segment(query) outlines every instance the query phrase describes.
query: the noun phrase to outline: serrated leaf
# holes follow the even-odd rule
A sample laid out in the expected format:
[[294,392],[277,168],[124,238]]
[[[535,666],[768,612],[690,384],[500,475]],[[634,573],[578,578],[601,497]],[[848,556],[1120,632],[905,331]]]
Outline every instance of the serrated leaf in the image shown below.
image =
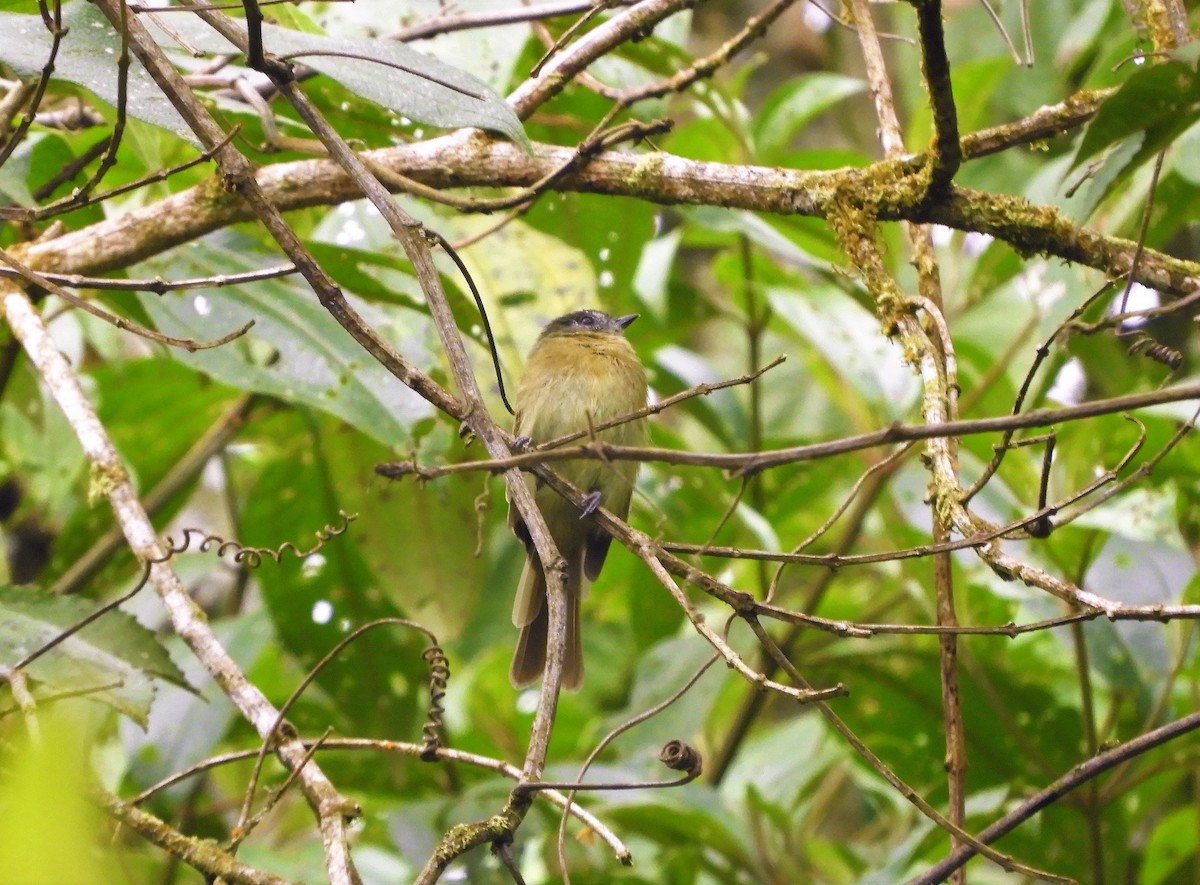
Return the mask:
[[[103,102],[115,108],[118,102],[118,70],[116,62],[122,44],[116,31],[96,7],[81,0],[62,6],[63,25],[69,31],[61,42],[54,64],[53,81],[70,83],[85,89]],[[39,77],[48,61],[53,41],[39,16],[0,11],[0,59],[21,78]],[[187,125],[141,65],[134,59],[128,70],[126,111],[130,116],[161,128],[194,143],[196,139]]]
[[[145,727],[154,691],[152,679],[159,679],[188,688],[185,678],[150,631],[139,624],[130,614],[111,610],[28,665],[28,674],[37,682],[34,695],[87,691],[87,696],[110,705]],[[60,635],[95,610],[94,603],[75,597],[54,596],[31,588],[0,586],[0,659],[7,665],[15,664]]]

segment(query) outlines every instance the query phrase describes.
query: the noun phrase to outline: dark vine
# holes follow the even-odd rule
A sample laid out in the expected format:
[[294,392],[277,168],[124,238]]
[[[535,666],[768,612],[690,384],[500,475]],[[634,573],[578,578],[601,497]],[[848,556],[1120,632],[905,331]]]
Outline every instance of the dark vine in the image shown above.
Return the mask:
[[209,534],[200,529],[192,528],[183,528],[183,542],[177,545],[171,537],[166,538],[168,550],[164,558],[188,551],[194,544],[193,534],[201,539],[195,546],[197,552],[209,552],[215,545],[217,556],[223,558],[232,551],[232,561],[251,569],[259,567],[266,556],[278,564],[285,553],[290,552],[298,559],[304,559],[318,553],[330,539],[345,534],[351,522],[358,518],[357,514],[349,515],[339,509],[339,516],[342,520],[341,526],[335,527],[327,524],[315,533],[317,541],[310,549],[302,551],[291,542],[285,542],[274,548],[246,546],[235,540],[226,540],[215,534]]
[[1183,355],[1179,350],[1162,343],[1149,336],[1141,336],[1127,348],[1130,355],[1142,355],[1174,370],[1179,369],[1183,362]]
[[423,761],[437,761],[437,751],[444,745],[442,732],[444,708],[441,703],[445,696],[450,672],[447,658],[442,648],[434,643],[422,652],[422,659],[429,664],[430,705],[427,714],[427,722],[422,726],[423,738],[423,747],[420,757]]

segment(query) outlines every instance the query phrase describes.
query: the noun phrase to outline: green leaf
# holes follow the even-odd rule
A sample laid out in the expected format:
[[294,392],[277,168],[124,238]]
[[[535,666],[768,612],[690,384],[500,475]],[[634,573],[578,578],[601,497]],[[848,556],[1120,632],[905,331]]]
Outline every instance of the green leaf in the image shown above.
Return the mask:
[[36,150],[43,142],[60,146],[69,159],[70,154],[61,138],[43,133],[31,132],[28,138],[16,148],[10,157],[0,168],[0,194],[5,198],[3,202],[10,203],[25,207],[32,207],[36,202],[31,190],[33,183],[30,176],[33,157]]
[[1183,805],[1158,822],[1145,846],[1145,858],[1139,881],[1145,885],[1161,885],[1174,881],[1183,881],[1188,878],[1185,863],[1194,857],[1197,851],[1197,836],[1198,816],[1195,807]]
[[[122,48],[120,38],[103,14],[93,5],[82,0],[63,5],[63,25],[69,31],[61,42],[54,64],[53,80],[79,86],[115,109],[118,103],[118,77],[116,61]],[[0,58],[21,78],[39,77],[48,60],[53,41],[39,16],[0,11]],[[128,70],[126,111],[130,116],[161,128],[194,143],[196,139],[185,122],[140,64],[134,60]]]
[[[519,120],[505,101],[484,82],[457,68],[423,54],[401,43],[377,39],[333,38],[306,34],[264,24],[264,42],[268,51],[278,55],[295,55],[305,64],[328,75],[359,95],[420,122],[448,129],[475,127],[502,134],[528,149],[530,145]],[[338,57],[319,53],[344,53],[355,57]]]
[[1175,143],[1175,149],[1170,152],[1168,159],[1171,168],[1193,185],[1200,185],[1200,123],[1193,123],[1179,138]]
[[[174,348],[171,352],[176,359],[236,388],[264,393],[334,414],[388,446],[408,441],[411,424],[430,413],[430,407],[368,355],[326,311],[307,287],[295,279],[287,278],[225,288],[200,289],[162,297],[142,293],[138,299],[161,332],[203,341],[224,335],[254,319],[255,325],[247,335],[219,348],[188,353]],[[266,263],[266,258],[244,240],[211,237],[168,262],[154,262],[148,273],[175,276],[207,276],[251,270]],[[410,352],[422,345],[412,326],[393,328],[394,316],[347,296],[366,322],[392,340],[406,341]]]
[[[408,480],[367,482],[363,480],[388,453],[368,439],[356,434],[323,432],[320,452],[328,463],[320,467],[321,474],[338,489],[338,506],[361,516],[348,535],[350,545],[362,541],[362,560],[380,589],[376,595],[447,640],[458,635],[472,615],[478,597],[487,590],[486,574],[476,553],[480,478],[448,478],[445,482],[422,484]],[[459,461],[482,453],[464,451],[452,425],[441,423],[446,441],[436,432],[421,440],[420,459],[430,461]],[[489,513],[490,525],[503,525],[506,511],[498,506]],[[499,491],[504,483],[498,480],[491,484]],[[330,517],[314,512],[312,520]],[[438,451],[439,444],[450,446],[448,451]],[[514,537],[510,543],[520,548]]]
[[403,306],[429,315],[418,283],[411,273],[411,265],[399,257],[367,249],[357,249],[343,245],[309,240],[306,245],[321,265],[344,290],[372,301]]
[[[503,361],[508,366],[519,365],[545,323],[557,316],[582,307],[595,305],[598,285],[594,268],[580,249],[521,222],[513,222],[460,253],[489,310],[491,323]],[[471,236],[494,224],[487,217],[463,216],[444,220],[439,227],[449,237]]]
[[[530,144],[513,110],[490,86],[467,72],[394,41],[309,34],[269,24],[263,24],[263,47],[268,54],[296,61],[324,73],[354,93],[419,122],[448,129],[475,127],[502,134],[529,150]],[[172,20],[172,26],[203,51],[216,54],[229,53],[230,43],[200,22],[182,18]],[[169,39],[163,33],[160,43]]]
[[[639,271],[639,258],[655,236],[656,216],[662,211],[646,202],[635,200],[612,200],[596,194],[575,193],[571,194],[547,194],[521,219],[532,227],[553,238],[555,249],[565,258],[579,252],[591,265],[595,278],[578,280],[578,284],[591,288],[590,294],[581,289],[580,297],[595,298],[611,312],[618,314],[634,312],[640,307],[627,299],[635,286],[635,276]],[[531,256],[540,259],[541,254],[535,245]]]
[[[154,489],[241,394],[237,391],[218,384],[162,354],[154,358],[108,363],[96,367],[90,378],[90,390],[99,417],[124,460],[136,488],[143,495]],[[86,489],[86,464],[80,456],[71,473],[44,479],[65,484],[60,494],[72,504],[62,508],[49,574],[59,577],[114,523],[110,507],[84,507],[80,493]],[[73,435],[61,443],[48,429],[29,441],[52,470],[63,471],[72,464],[65,454],[78,444]],[[91,586],[122,585],[140,571],[128,549],[123,549],[90,579]],[[154,508],[152,516],[162,526],[188,501],[197,480],[185,484]],[[154,415],[154,433],[147,432],[147,415]],[[10,413],[0,404],[0,421]],[[0,422],[0,434],[8,427]]]
[[[409,548],[403,530],[396,533],[380,519],[362,515],[346,532],[330,539],[318,553],[303,560],[286,554],[278,564],[266,559],[254,574],[283,649],[293,654],[303,668],[311,667],[353,629],[378,618],[411,615],[395,606],[381,588],[391,585],[370,570],[362,545],[371,540],[377,551],[394,550],[395,568],[409,591],[424,592],[420,576],[407,563],[424,538],[414,538]],[[293,413],[280,415],[271,438],[281,440],[283,452],[262,469],[243,515],[248,531],[242,542],[274,548],[289,540],[303,550],[311,547],[312,533],[327,523],[336,524],[339,507],[356,514],[363,497],[379,490],[364,483],[372,462],[384,456],[386,451],[327,421],[303,421]],[[320,672],[313,687],[324,690],[337,715],[337,728],[345,733],[416,739],[416,719],[428,697],[423,688],[428,671],[420,656],[427,643],[425,636],[399,626],[383,626],[367,632],[340,653],[335,663]],[[362,448],[365,457],[338,461],[348,436]],[[321,729],[329,722],[309,721],[297,711],[297,727]],[[343,469],[358,481],[334,479]],[[428,547],[423,551],[436,558],[439,552]]]
[[750,847],[753,843],[746,822],[729,813],[715,792],[697,782],[663,796],[663,791],[658,791],[657,801],[650,799],[639,805],[618,805],[616,800],[602,812],[605,819],[624,827],[630,827],[646,838],[668,845],[677,844],[681,841],[700,843],[737,866],[747,867],[751,865]]
[[58,412],[52,412],[43,416],[40,422],[32,419],[28,413],[13,402],[0,403],[0,458],[19,474],[29,496],[55,519],[69,511],[77,492],[78,484],[85,472],[83,453],[74,434]]
[[[28,673],[37,683],[34,697],[84,691],[88,697],[105,702],[145,727],[154,692],[152,679],[160,679],[186,688],[186,680],[151,632],[139,624],[132,616],[118,610],[108,612],[29,664]],[[54,639],[97,609],[94,604],[76,597],[53,596],[27,587],[0,587],[0,660],[11,666]]]
[[760,152],[770,153],[785,147],[790,138],[815,118],[851,96],[864,91],[867,85],[860,79],[827,72],[819,72],[796,77],[777,90],[764,103],[753,127],[753,137]]
[[[502,93],[514,83],[514,77],[522,77],[529,67],[517,68],[517,62],[526,44],[536,44],[540,51],[545,51],[533,36],[527,22],[517,22],[493,27],[445,31],[430,39],[419,40],[420,51],[470,73],[483,80]],[[436,19],[448,10],[443,0],[406,0],[395,4],[365,3],[344,4],[338,7],[336,15],[321,13],[321,23],[329,35],[335,37],[389,34]],[[462,13],[481,12],[499,8],[499,0],[459,0],[454,9]],[[276,10],[271,15],[285,26],[308,31],[313,28],[293,25]],[[296,6],[286,5],[290,16],[296,16]]]
[[[959,131],[965,133],[986,125],[991,107],[990,97],[996,91],[1004,77],[1013,73],[1012,59],[1007,55],[996,55],[953,64],[953,95],[956,100]],[[927,101],[923,100],[913,109],[906,131],[906,140],[913,150],[923,150],[932,140],[934,129],[932,115]]]
[[660,318],[664,316],[667,309],[668,287],[671,277],[671,271],[682,237],[682,230],[678,229],[646,241],[633,281],[633,288],[639,299],[640,303],[650,308]]
[[918,394],[919,384],[912,370],[903,363],[899,349],[880,334],[879,320],[836,286],[812,287],[803,293],[774,288],[768,291],[768,299],[774,311],[821,353],[843,381],[876,406],[889,418],[898,419],[907,414]]
[[[140,787],[149,786],[186,767],[217,752],[222,738],[234,727],[246,727],[235,705],[178,636],[170,636],[163,640],[180,664],[190,684],[197,686],[197,691],[180,691],[168,687],[157,694],[148,726],[142,734],[130,733],[123,737],[134,760],[130,768],[131,779]],[[290,680],[282,690],[273,693],[271,682],[261,674],[266,665],[285,666],[278,653],[278,641],[265,610],[259,608],[252,612],[209,622],[218,642],[239,664],[250,679],[271,698],[286,697],[294,686],[295,674],[289,671]],[[218,562],[211,552],[207,554],[185,554],[174,561],[175,568],[186,575],[198,561]],[[177,797],[185,796],[190,786],[185,782],[170,790]]]
[[755,213],[708,206],[690,206],[680,210],[686,219],[704,229],[724,234],[735,233],[746,236],[751,242],[772,254],[778,260],[797,267],[823,266],[828,259],[827,255],[815,254],[800,243],[792,240],[778,230],[774,225]]
[[1086,130],[1074,158],[1071,169],[1075,170],[1106,149],[1135,136],[1141,137],[1136,149],[1127,150],[1117,158],[1118,168],[1107,175],[1113,185],[1155,155],[1196,121],[1200,111],[1200,83],[1194,59],[1181,53],[1177,58],[1158,64],[1149,64],[1136,71],[1099,109]]

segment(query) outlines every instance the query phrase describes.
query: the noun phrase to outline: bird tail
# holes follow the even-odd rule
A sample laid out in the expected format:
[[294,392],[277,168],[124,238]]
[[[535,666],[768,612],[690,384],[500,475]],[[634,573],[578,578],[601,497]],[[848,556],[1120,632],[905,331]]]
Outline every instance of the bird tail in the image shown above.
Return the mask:
[[[524,565],[513,610],[513,623],[521,629],[510,670],[510,681],[516,688],[524,688],[542,676],[546,664],[548,628],[548,612],[545,577],[536,553],[531,550]],[[566,643],[562,686],[570,691],[578,690],[582,683],[584,670],[581,636],[581,600],[583,592],[582,557],[576,557],[577,561],[570,564],[567,577]]]

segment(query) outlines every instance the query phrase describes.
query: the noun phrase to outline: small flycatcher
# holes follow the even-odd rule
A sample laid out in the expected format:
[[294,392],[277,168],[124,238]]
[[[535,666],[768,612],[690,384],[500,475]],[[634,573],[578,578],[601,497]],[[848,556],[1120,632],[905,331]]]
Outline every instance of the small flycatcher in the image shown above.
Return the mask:
[[[648,402],[645,370],[623,332],[637,318],[637,314],[614,318],[598,310],[582,310],[557,318],[546,326],[529,354],[518,393],[514,433],[538,444],[643,409]],[[592,511],[601,504],[623,520],[628,515],[638,464],[632,461],[578,460],[551,464],[562,477],[590,495],[584,512],[530,475],[525,476],[555,544],[568,565],[566,579],[567,613],[563,687],[573,690],[580,688],[584,671],[580,627],[580,604],[587,587],[599,574],[613,539],[589,518]],[[520,632],[509,678],[515,687],[525,687],[543,675],[547,652],[548,612],[545,575],[524,523],[510,502],[509,526],[526,547],[526,560],[514,604],[513,621]],[[602,441],[619,445],[641,445],[647,437],[645,418],[601,430],[595,435]]]

